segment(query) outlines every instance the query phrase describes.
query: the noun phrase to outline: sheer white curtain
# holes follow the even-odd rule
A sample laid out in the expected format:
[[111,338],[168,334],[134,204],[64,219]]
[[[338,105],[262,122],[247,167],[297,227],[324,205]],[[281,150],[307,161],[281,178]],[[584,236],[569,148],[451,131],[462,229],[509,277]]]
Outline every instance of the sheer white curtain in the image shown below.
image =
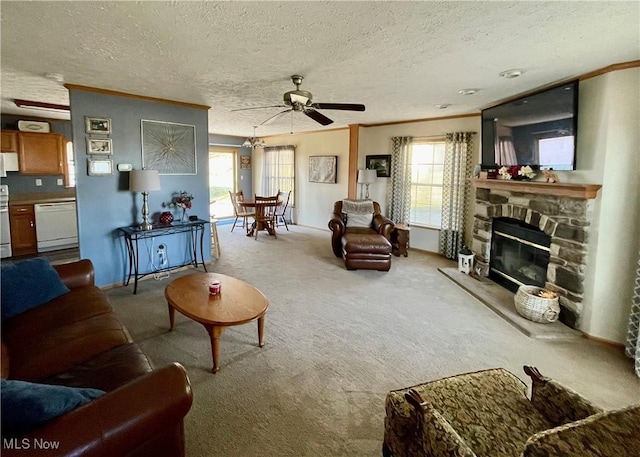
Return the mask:
[[627,336],[626,355],[634,360],[635,364],[635,372],[640,378],[640,256],[637,265],[637,266],[630,318]]
[[388,203],[389,211],[388,217],[394,222],[408,224],[410,219],[411,203],[411,151],[412,137],[392,137],[391,179],[391,190]]
[[512,137],[507,136],[503,136],[499,138],[498,143],[496,150],[498,155],[496,163],[502,165],[514,165],[518,164],[517,158],[513,142]]
[[263,196],[271,196],[276,195],[278,191],[291,191],[289,205],[293,207],[295,200],[294,190],[295,176],[295,167],[294,163],[295,151],[295,147],[291,145],[281,146],[265,147],[263,157],[263,166],[262,187],[261,191]]
[[457,132],[446,134],[445,149],[445,159],[443,183],[442,222],[439,240],[439,252],[450,259],[457,259],[457,255],[462,247],[466,220],[470,198],[471,188],[470,181],[472,169],[472,143],[474,132]]

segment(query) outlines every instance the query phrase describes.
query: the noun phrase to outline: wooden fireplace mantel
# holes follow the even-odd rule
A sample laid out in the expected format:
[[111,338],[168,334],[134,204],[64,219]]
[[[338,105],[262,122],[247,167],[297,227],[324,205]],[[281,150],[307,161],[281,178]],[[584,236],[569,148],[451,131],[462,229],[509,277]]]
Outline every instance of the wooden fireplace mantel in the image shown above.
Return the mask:
[[497,190],[504,190],[514,192],[554,195],[562,197],[589,199],[595,199],[599,190],[602,186],[598,184],[560,183],[551,183],[535,181],[523,181],[495,179],[472,179],[472,184],[477,188],[483,188]]

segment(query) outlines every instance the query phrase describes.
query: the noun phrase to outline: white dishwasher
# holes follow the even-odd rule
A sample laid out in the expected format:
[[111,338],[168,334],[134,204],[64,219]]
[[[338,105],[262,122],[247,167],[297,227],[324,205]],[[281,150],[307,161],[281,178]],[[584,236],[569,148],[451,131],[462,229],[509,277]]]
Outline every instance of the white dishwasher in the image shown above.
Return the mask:
[[75,202],[59,202],[53,203],[34,204],[34,208],[36,225],[37,245],[38,252],[42,252],[61,249],[77,247],[78,243],[76,204]]

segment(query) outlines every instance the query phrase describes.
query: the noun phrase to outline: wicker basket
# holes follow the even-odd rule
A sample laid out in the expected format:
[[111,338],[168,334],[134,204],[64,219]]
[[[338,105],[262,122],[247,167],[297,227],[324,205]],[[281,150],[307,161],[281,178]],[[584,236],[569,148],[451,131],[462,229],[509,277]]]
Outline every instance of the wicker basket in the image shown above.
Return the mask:
[[516,310],[522,316],[532,321],[540,323],[549,323],[554,322],[558,319],[560,311],[559,303],[557,297],[552,299],[540,297],[536,295],[541,289],[540,287],[523,285],[519,287],[514,299]]

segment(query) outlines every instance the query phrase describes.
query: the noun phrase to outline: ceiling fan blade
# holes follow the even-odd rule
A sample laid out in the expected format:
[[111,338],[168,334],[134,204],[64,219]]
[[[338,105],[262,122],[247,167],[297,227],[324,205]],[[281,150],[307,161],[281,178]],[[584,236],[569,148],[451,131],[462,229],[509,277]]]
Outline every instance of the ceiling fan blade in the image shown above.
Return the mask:
[[267,125],[273,122],[278,117],[285,113],[292,111],[292,110],[290,107],[289,109],[282,111],[270,117],[261,123],[260,125]]
[[317,122],[325,126],[330,124],[334,121],[330,119],[317,111],[313,109],[305,109],[303,113]]
[[237,111],[247,110],[262,109],[280,107],[286,107],[286,105],[272,105],[268,106],[254,107],[247,108],[243,108],[231,110],[232,112]]
[[314,108],[321,109],[340,110],[361,111],[365,111],[365,106],[361,104],[334,103],[313,103],[310,105]]

